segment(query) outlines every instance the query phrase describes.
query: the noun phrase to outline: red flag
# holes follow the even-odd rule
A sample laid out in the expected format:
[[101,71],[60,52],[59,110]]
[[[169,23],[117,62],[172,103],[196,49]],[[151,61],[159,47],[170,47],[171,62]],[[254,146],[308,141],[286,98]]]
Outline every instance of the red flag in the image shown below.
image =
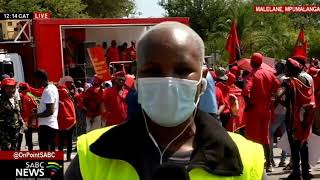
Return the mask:
[[304,34],[304,30],[302,27],[301,29],[296,43],[292,57],[294,58],[298,58],[303,60],[306,61],[307,61],[307,41],[305,41]]
[[236,24],[234,20],[233,19],[232,24],[230,34],[227,41],[226,50],[228,51],[229,55],[229,64],[233,64],[238,60],[239,60],[241,55],[240,52],[240,47],[238,38],[236,28]]

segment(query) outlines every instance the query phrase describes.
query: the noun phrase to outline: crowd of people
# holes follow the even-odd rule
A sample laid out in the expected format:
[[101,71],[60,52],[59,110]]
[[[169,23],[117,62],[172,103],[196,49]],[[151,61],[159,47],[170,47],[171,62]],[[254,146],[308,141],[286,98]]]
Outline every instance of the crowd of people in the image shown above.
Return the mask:
[[108,66],[111,63],[122,61],[131,61],[131,64],[127,63],[122,66],[121,64],[116,64],[112,66],[115,70],[112,71],[114,72],[118,71],[124,69],[125,69],[125,71],[129,73],[134,74],[136,70],[136,62],[137,58],[136,51],[136,43],[133,39],[131,42],[131,46],[129,48],[127,41],[122,44],[118,46],[116,40],[112,40],[111,43],[110,47],[108,47],[107,42],[103,42],[102,45]]
[[[219,177],[232,177],[247,179],[265,179],[265,172],[272,172],[275,166],[273,152],[274,143],[286,132],[290,144],[291,154],[290,164],[286,164],[287,152],[282,151],[281,160],[278,166],[292,171],[287,179],[311,179],[309,160],[308,140],[312,132],[319,136],[320,78],[320,68],[315,58],[309,66],[307,57],[298,55],[277,63],[274,69],[263,67],[263,54],[254,52],[250,58],[250,70],[241,68],[237,63],[230,65],[228,69],[221,67],[208,68],[204,60],[204,45],[200,37],[188,27],[179,23],[167,22],[153,27],[140,38],[137,57],[139,59],[136,82],[128,86],[126,71],[118,71],[112,77],[111,83],[105,82],[97,76],[93,77],[92,83],[74,82],[70,76],[62,77],[57,86],[48,82],[48,76],[43,70],[34,73],[35,89],[26,83],[19,83],[20,97],[16,90],[17,82],[12,78],[5,76],[1,82],[0,110],[1,150],[19,150],[21,145],[21,133],[24,132],[29,151],[33,149],[32,142],[32,130],[38,128],[40,150],[55,150],[57,142],[58,149],[62,151],[66,141],[67,149],[67,160],[71,160],[72,145],[74,130],[77,136],[86,134],[78,138],[77,154],[65,175],[67,179],[95,179],[105,177],[112,177],[116,179],[134,179],[137,175],[142,179],[165,179],[169,177],[176,179],[188,179],[189,176],[204,179],[208,176]],[[118,61],[121,57],[114,40],[106,52],[108,62]],[[96,174],[90,173],[90,169],[95,169]],[[125,172],[119,174],[119,169]],[[130,166],[123,162],[129,162]]]
[[37,131],[39,140],[39,150],[48,150],[55,151],[57,146],[61,152],[66,144],[67,150],[66,156],[68,162],[71,160],[72,144],[74,137],[99,128],[112,125],[120,124],[127,120],[128,115],[127,112],[126,98],[129,91],[132,87],[125,86],[126,74],[121,71],[114,74],[111,87],[109,83],[105,83],[97,76],[93,77],[92,85],[88,84],[85,87],[81,81],[74,82],[73,78],[69,76],[62,77],[57,84],[49,83],[47,72],[40,70],[34,73],[34,88],[27,83],[23,82],[19,83],[14,79],[7,75],[2,75],[0,103],[1,102],[0,112],[1,122],[1,150],[20,150],[23,136],[25,134],[26,145],[30,151],[34,149],[33,144],[32,133]]

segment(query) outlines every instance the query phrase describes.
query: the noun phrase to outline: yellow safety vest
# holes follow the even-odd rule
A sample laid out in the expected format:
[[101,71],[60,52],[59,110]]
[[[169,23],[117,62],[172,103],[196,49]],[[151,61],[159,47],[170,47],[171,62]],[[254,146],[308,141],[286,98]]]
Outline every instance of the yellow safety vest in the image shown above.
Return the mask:
[[[98,156],[93,153],[89,150],[89,146],[93,143],[103,134],[107,131],[113,127],[107,127],[105,128],[99,129],[83,135],[79,137],[77,144],[77,148],[80,165],[80,170],[83,180],[139,180],[139,177],[135,169],[128,162],[120,160],[114,159],[109,159]],[[227,180],[261,180],[263,175],[264,169],[264,155],[262,146],[256,143],[247,140],[239,134],[230,133],[229,134],[238,147],[240,155],[242,160],[243,168],[243,174],[240,176],[232,176],[228,177],[215,175],[208,172],[203,169],[199,168],[192,169],[189,174],[191,180],[216,180],[220,179]]]

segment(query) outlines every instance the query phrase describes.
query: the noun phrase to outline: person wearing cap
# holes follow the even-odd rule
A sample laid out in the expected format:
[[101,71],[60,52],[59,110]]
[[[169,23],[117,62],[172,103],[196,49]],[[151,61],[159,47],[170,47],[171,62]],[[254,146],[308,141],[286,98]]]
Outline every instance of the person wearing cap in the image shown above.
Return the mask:
[[23,122],[22,118],[20,114],[20,107],[19,102],[15,97],[14,95],[16,91],[16,87],[17,83],[14,78],[5,78],[1,81],[0,112],[0,147],[2,151],[5,150],[17,150],[20,131],[21,128],[23,124]]
[[102,123],[103,121],[103,126],[107,126],[116,125],[120,124],[126,121],[128,116],[126,100],[126,97],[128,93],[128,90],[123,86],[125,86],[126,76],[124,72],[123,71],[119,71],[114,74],[114,77],[112,82],[113,86],[110,88],[104,90],[103,101],[103,118]]
[[234,65],[236,66],[232,66],[232,69],[231,67],[230,72],[236,76],[236,80],[235,85],[241,89],[241,91],[244,87],[244,81],[245,80],[241,79],[240,74],[241,76],[241,72],[238,66]]
[[231,132],[233,132],[237,131],[241,128],[245,127],[245,123],[243,119],[243,112],[245,107],[245,103],[243,98],[242,95],[242,90],[238,87],[235,85],[236,79],[236,75],[231,72],[230,72],[227,74],[228,78],[227,83],[229,90],[229,94],[230,114],[230,118],[226,126],[226,129]]
[[101,117],[102,113],[101,109],[103,101],[102,99],[103,95],[103,88],[102,90],[101,85],[103,82],[102,78],[101,80],[96,74],[93,79],[93,85],[87,90],[85,92],[83,96],[83,109],[85,112],[87,126],[86,129],[87,132],[91,131],[95,129],[101,128]]
[[266,164],[266,172],[273,172],[270,156],[270,152],[269,129],[269,124],[271,117],[271,113],[272,97],[276,92],[279,86],[279,82],[276,77],[273,73],[261,67],[263,60],[263,55],[259,53],[253,53],[250,62],[252,69],[251,73],[246,81],[246,85],[242,93],[245,99],[246,103],[245,115],[246,119],[246,137],[251,140],[258,143],[263,145],[265,154]]
[[[32,134],[34,130],[38,128],[38,120],[34,118],[33,119],[32,113],[36,111],[38,106],[36,99],[36,97],[31,94],[31,92],[30,87],[28,83],[21,82],[20,84],[19,82],[19,89],[21,100],[21,115],[23,120],[26,124],[27,128],[24,133],[25,133],[25,138],[27,146],[29,151],[32,151],[33,149]],[[22,136],[20,140],[22,141]],[[18,143],[21,144],[21,142]]]
[[[286,119],[285,119],[289,143],[290,143],[291,155],[293,166],[293,172],[287,177],[290,180],[300,179],[301,174],[300,167],[300,159],[301,161],[302,176],[303,180],[308,180],[312,178],[312,176],[309,171],[309,156],[308,145],[307,141],[310,136],[311,132],[312,124],[315,112],[315,100],[313,88],[313,84],[312,79],[308,79],[301,73],[305,65],[294,59],[289,58],[286,63],[286,75],[289,79],[285,79],[281,85],[281,88],[277,91],[276,101],[281,103],[285,105],[287,109]],[[283,101],[283,95],[286,98]]]
[[72,136],[75,128],[76,120],[76,114],[74,102],[71,95],[70,88],[73,83],[73,79],[71,77],[65,76],[60,80],[58,88],[59,96],[59,103],[58,122],[59,126],[58,137],[59,141],[58,142],[58,147],[59,151],[63,151],[64,145],[66,141],[67,145],[67,151],[66,158],[67,156],[67,161],[71,161],[72,145]]
[[[226,127],[231,116],[230,112],[229,93],[229,88],[227,84],[228,79],[227,72],[224,68],[220,67],[216,70],[217,80],[216,84],[217,94],[218,104],[219,106],[218,113],[220,117],[220,120],[222,124],[222,126],[226,128]],[[221,108],[224,107],[223,109]],[[222,98],[221,96],[222,94]]]

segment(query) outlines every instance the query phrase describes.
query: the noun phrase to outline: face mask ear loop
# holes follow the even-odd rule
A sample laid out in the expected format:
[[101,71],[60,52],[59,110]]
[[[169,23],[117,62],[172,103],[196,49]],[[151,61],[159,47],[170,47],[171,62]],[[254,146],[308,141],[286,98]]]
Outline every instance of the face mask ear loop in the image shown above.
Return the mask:
[[151,139],[158,150],[160,154],[160,165],[164,164],[163,163],[163,157],[166,151],[174,141],[178,139],[187,129],[191,124],[192,122],[191,120],[188,125],[171,141],[169,142],[163,151],[162,152],[158,144],[150,132],[147,124],[145,115],[143,109],[142,112],[145,124],[148,134],[150,138]]

